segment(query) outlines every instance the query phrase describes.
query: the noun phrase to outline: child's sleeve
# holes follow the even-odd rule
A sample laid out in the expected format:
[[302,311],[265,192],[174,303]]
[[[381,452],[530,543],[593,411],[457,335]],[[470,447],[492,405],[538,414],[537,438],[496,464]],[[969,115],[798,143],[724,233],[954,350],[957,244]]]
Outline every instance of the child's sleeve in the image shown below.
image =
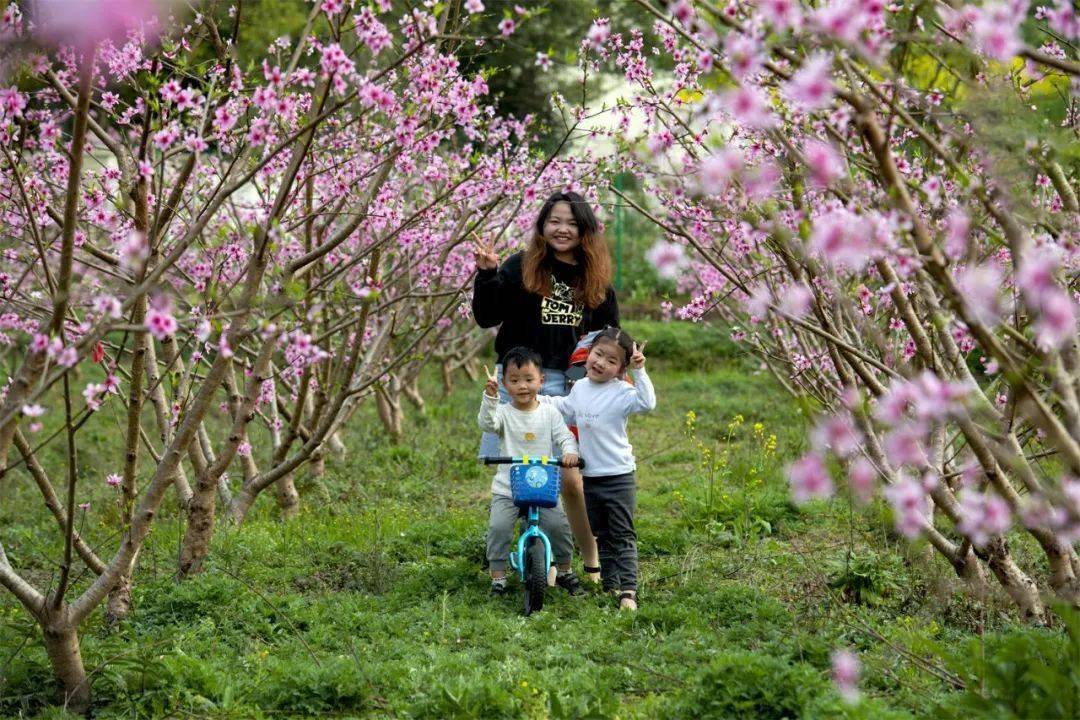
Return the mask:
[[656,406],[655,390],[645,369],[631,369],[629,373],[633,380],[633,386],[628,388],[625,397],[624,411],[628,414],[652,411]]
[[502,423],[502,415],[498,410],[499,407],[498,398],[491,397],[484,393],[478,417],[478,423],[480,428],[485,431],[501,435],[503,430]]
[[559,413],[553,412],[550,415],[551,431],[554,444],[558,444],[561,449],[563,455],[569,453],[578,454],[578,445],[573,435],[568,428],[566,423],[563,418]]

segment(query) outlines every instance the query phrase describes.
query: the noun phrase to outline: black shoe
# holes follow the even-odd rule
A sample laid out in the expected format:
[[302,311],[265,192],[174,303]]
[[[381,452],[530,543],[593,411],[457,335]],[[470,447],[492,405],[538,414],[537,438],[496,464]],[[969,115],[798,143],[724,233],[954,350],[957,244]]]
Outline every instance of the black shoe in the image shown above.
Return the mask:
[[500,597],[505,595],[507,591],[507,583],[505,579],[492,581],[490,592],[491,596]]
[[570,596],[578,596],[586,594],[586,590],[582,586],[580,580],[572,570],[564,573],[557,574],[555,584],[567,591]]

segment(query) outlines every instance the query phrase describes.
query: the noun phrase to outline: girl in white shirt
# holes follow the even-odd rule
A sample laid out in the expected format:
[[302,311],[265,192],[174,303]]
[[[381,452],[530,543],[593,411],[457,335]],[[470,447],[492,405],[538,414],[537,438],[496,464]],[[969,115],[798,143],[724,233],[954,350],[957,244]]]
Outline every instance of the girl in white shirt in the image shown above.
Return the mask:
[[[620,608],[637,610],[637,552],[634,516],[636,505],[636,463],[627,435],[627,420],[630,414],[653,410],[656,404],[654,389],[644,368],[645,356],[625,331],[609,327],[599,333],[594,341],[585,364],[586,376],[575,384],[568,396],[543,398],[558,408],[569,424],[578,426],[579,454],[586,463],[583,471],[586,507],[591,526],[599,547],[602,583],[605,590],[617,590]],[[633,384],[620,379],[628,367]]]

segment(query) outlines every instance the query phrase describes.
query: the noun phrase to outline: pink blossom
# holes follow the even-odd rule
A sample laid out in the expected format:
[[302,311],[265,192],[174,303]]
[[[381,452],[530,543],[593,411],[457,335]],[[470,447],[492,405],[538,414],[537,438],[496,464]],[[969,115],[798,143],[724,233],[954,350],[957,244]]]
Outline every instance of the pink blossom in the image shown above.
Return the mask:
[[94,298],[93,305],[94,312],[102,316],[107,316],[116,319],[121,318],[121,303],[117,298],[111,295],[100,295]]
[[736,31],[730,31],[725,38],[724,47],[725,54],[730,72],[737,80],[743,80],[758,74],[764,65],[764,57],[762,45],[757,39]]
[[174,334],[178,328],[178,323],[168,309],[151,308],[147,312],[145,320],[145,326],[157,340],[162,341]]
[[44,334],[38,333],[33,335],[30,345],[30,349],[32,353],[39,353],[46,352],[49,347],[49,337]]
[[885,488],[884,494],[893,509],[895,526],[898,531],[910,540],[919,536],[927,525],[927,519],[928,503],[925,490],[919,481],[903,473],[898,480]]
[[475,14],[483,12],[485,8],[482,0],[466,0],[463,6],[469,14]]
[[120,486],[122,482],[122,477],[118,474],[112,473],[107,475],[105,479],[107,485],[114,488]]
[[240,443],[237,447],[236,452],[240,457],[250,457],[252,452],[252,447],[249,441],[245,441]]
[[105,393],[105,389],[103,385],[95,383],[90,383],[83,389],[82,394],[90,411],[95,411],[101,406],[101,396]]
[[720,101],[723,108],[739,125],[755,129],[765,129],[773,127],[777,124],[777,119],[771,109],[768,98],[762,90],[753,86],[740,86],[724,94]]
[[827,212],[814,220],[810,241],[811,248],[833,266],[844,266],[855,271],[861,270],[870,259],[872,252],[869,234],[864,220],[845,208]]
[[701,162],[698,175],[699,186],[704,194],[715,195],[726,189],[733,177],[743,166],[743,154],[738,148],[729,145],[709,156]]
[[685,250],[683,246],[678,244],[660,240],[653,245],[646,254],[646,258],[656,271],[658,276],[665,279],[676,279],[686,266]]
[[1011,525],[1011,512],[1007,503],[1000,496],[981,493],[971,489],[965,489],[960,493],[959,502],[960,519],[957,525],[957,530],[970,539],[973,545],[981,549],[992,537],[1006,532]]
[[784,289],[779,305],[780,312],[797,319],[806,315],[810,308],[813,300],[813,292],[803,283],[793,283]]
[[793,502],[800,505],[816,498],[827,498],[832,496],[834,490],[832,482],[824,462],[819,454],[812,452],[806,454],[789,466],[787,471]]
[[834,651],[831,657],[831,670],[832,680],[841,697],[848,703],[856,702],[859,697],[858,684],[861,670],[860,663],[856,655],[847,650]]
[[758,0],[757,4],[761,17],[779,31],[790,29],[797,30],[801,28],[802,22],[802,14],[797,0]]
[[45,409],[40,404],[36,404],[32,405],[23,405],[21,409],[23,415],[30,418],[36,418],[41,416],[45,413]]
[[607,42],[611,33],[609,20],[606,18],[600,18],[591,25],[586,35],[586,40],[591,49],[598,50],[602,49]]
[[[986,2],[978,11],[978,15],[972,24],[971,31],[976,47],[989,58],[1001,61],[1009,60],[1022,49],[1023,44],[1019,34],[1020,24],[1023,19],[1023,11],[1019,10],[1014,2]],[[1022,6],[1026,12],[1027,3],[1023,1]]]
[[802,152],[809,170],[812,182],[819,188],[825,188],[844,175],[845,167],[842,157],[830,143],[814,139],[809,139],[803,145]]
[[1031,249],[1017,258],[1016,284],[1024,293],[1029,302],[1036,305],[1040,303],[1043,297],[1057,287],[1054,275],[1059,265],[1059,261],[1049,249],[1044,247]]
[[811,433],[811,443],[815,449],[822,452],[827,449],[842,457],[848,457],[860,447],[862,439],[850,414],[846,412],[842,412],[825,417],[819,421]]
[[833,0],[820,7],[811,14],[811,21],[814,28],[823,33],[837,40],[851,44],[855,42],[864,26],[864,19],[857,0]]
[[510,18],[506,18],[498,24],[498,28],[503,37],[509,37],[514,33],[516,26],[514,21]]
[[228,104],[218,106],[215,111],[215,118],[213,123],[215,130],[219,133],[226,133],[236,124],[238,117],[232,110]]
[[1037,343],[1044,349],[1060,348],[1067,344],[1076,340],[1076,305],[1066,292],[1056,289],[1045,294],[1041,301],[1039,309],[1039,315],[1034,327]]
[[190,133],[186,134],[184,140],[185,148],[191,152],[204,152],[209,146],[205,139],[191,131]]
[[546,72],[551,68],[552,62],[550,56],[546,53],[536,52],[535,65],[545,72]]
[[56,45],[71,45],[81,52],[87,52],[106,40],[123,45],[130,30],[140,30],[147,35],[155,34],[158,29],[158,13],[164,4],[149,0],[49,0],[33,0],[32,13],[38,37],[48,43]]
[[120,263],[123,268],[130,270],[138,270],[149,256],[149,250],[146,237],[144,233],[138,231],[132,230],[119,248]]
[[228,333],[229,328],[223,329],[219,338],[218,351],[223,357],[228,358],[233,357],[234,353],[229,342]]
[[694,16],[694,10],[688,0],[677,0],[669,5],[669,11],[676,20],[684,26],[689,27],[690,23]]
[[170,79],[169,81],[163,84],[159,91],[161,98],[167,102],[174,102],[178,96],[178,94],[182,88],[179,82],[175,79]]
[[372,55],[377,55],[393,44],[392,36],[385,26],[375,16],[369,8],[362,8],[359,14],[353,17],[358,38],[370,49]]
[[16,87],[0,89],[0,117],[13,118],[18,118],[22,116],[27,103],[26,95],[19,92]]
[[79,360],[77,350],[71,346],[66,346],[61,350],[57,356],[57,361],[59,365],[70,368],[77,364],[78,360]]
[[745,169],[742,178],[743,187],[750,198],[756,201],[762,201],[772,197],[776,186],[782,177],[782,173],[778,164],[770,158],[765,158],[753,166]]
[[783,95],[798,108],[806,112],[813,112],[830,105],[836,90],[831,77],[833,57],[821,51],[810,56],[782,87]]
[[890,430],[883,439],[883,446],[890,463],[896,466],[905,465],[921,468],[927,466],[927,458],[922,443],[924,433],[921,428],[910,424],[904,424]]
[[857,502],[864,505],[869,503],[873,496],[874,484],[878,474],[876,469],[868,459],[860,456],[851,462],[848,469],[848,480],[850,489]]
[[930,370],[923,370],[912,384],[915,390],[912,400],[914,413],[918,418],[926,420],[942,420],[962,409],[962,401],[968,396],[968,387],[963,383],[942,380]]
[[1003,311],[998,291],[1003,287],[1003,274],[996,263],[991,262],[967,267],[958,273],[957,284],[965,307],[970,316],[976,323],[990,327],[996,325],[1000,319]]

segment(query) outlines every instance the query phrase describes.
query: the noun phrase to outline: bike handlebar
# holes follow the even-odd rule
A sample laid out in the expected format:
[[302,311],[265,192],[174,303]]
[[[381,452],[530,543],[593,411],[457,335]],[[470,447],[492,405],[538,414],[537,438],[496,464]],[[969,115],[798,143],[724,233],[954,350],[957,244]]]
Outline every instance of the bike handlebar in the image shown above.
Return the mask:
[[[502,464],[522,464],[523,458],[519,457],[503,456],[492,456],[482,458],[485,465]],[[583,470],[585,466],[585,461],[579,457],[576,465],[566,465],[560,460],[557,461],[553,458],[548,457],[548,464],[554,464],[564,468],[575,467]],[[540,458],[530,457],[529,460],[530,463],[534,461],[540,465]]]

